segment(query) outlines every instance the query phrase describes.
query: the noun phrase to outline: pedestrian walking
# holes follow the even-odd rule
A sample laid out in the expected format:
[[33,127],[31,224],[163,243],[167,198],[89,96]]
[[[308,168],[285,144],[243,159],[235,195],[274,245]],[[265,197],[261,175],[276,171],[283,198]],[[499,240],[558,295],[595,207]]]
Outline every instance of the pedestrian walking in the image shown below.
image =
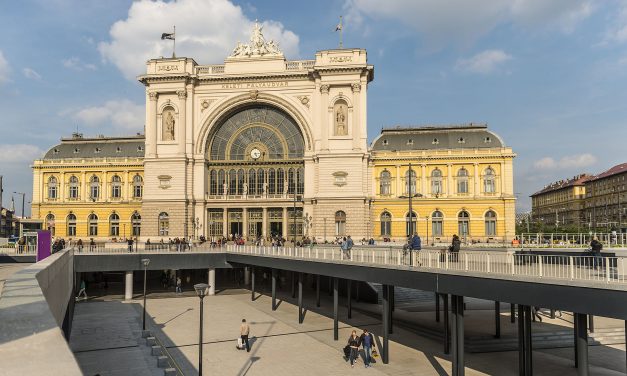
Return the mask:
[[345,236],[342,240],[340,248],[341,248],[342,256],[343,260],[344,258],[348,259],[348,242],[346,237]]
[[597,237],[595,236],[591,242],[590,245],[590,251],[592,255],[593,259],[593,265],[594,269],[597,269],[601,263],[600,264],[601,258],[601,252],[603,248],[603,246],[601,242],[599,242]]
[[354,243],[350,235],[347,238],[347,255],[348,259],[350,259],[351,253],[351,251],[354,245]]
[[539,313],[541,310],[541,308],[539,307],[532,307],[532,314],[533,322],[536,322],[536,318],[541,322],[542,322],[542,318],[539,314]]
[[250,328],[246,321],[246,319],[242,319],[242,323],[240,327],[240,333],[241,339],[246,348],[247,352],[250,352],[250,347],[248,338],[249,336]]
[[450,261],[456,262],[458,261],[458,257],[461,246],[461,242],[459,237],[457,236],[459,235],[454,234],[452,238],[452,242],[448,249],[451,255],[450,259],[452,260]]
[[180,277],[177,277],[176,282],[176,293],[182,293],[182,281]]
[[77,300],[79,299],[81,295],[83,295],[85,300],[87,299],[86,289],[86,285],[84,280],[81,280],[79,293],[78,294],[76,298]]
[[133,252],[133,240],[132,238],[128,238],[127,243],[128,251],[129,253]]
[[355,330],[353,330],[348,340],[347,345],[348,346],[350,351],[349,356],[349,360],[352,368],[354,368],[354,364],[358,356],[358,351],[360,340],[360,339],[357,335]]
[[363,348],[364,354],[364,360],[365,368],[369,368],[372,360],[372,349],[375,348],[375,343],[373,335],[369,333],[367,329],[363,329],[363,333],[360,337],[360,343]]

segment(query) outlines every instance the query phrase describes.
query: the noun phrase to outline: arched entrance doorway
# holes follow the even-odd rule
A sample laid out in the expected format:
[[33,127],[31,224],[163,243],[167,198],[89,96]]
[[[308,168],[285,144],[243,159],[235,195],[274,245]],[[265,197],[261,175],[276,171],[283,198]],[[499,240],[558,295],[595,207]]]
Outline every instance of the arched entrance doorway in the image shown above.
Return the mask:
[[208,190],[206,200],[207,212],[207,236],[211,238],[226,236],[230,238],[241,236],[248,239],[265,238],[281,236],[289,239],[302,237],[302,196],[304,189],[304,139],[299,127],[295,120],[283,111],[269,104],[243,106],[231,112],[218,122],[209,136],[206,153],[206,173]]

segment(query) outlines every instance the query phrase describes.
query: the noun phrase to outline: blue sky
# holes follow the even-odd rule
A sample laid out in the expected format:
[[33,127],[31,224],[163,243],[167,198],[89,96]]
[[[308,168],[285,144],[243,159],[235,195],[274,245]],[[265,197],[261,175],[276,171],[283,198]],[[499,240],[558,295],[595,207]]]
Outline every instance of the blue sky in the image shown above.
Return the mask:
[[144,89],[133,77],[141,73],[145,59],[170,54],[169,44],[158,36],[177,24],[177,55],[193,57],[200,64],[221,63],[238,40],[245,40],[255,19],[264,22],[265,36],[277,39],[289,59],[311,59],[317,50],[337,47],[338,35],[332,32],[341,14],[345,16],[344,46],[367,48],[376,77],[369,87],[368,130],[371,141],[384,125],[417,125],[486,122],[519,154],[515,161],[515,187],[521,211],[530,208],[528,195],[552,181],[584,172],[600,172],[625,160],[624,146],[627,134],[627,1],[553,0],[346,0],[305,2],[287,1],[264,1],[190,0],[170,1],[28,0],[4,4],[0,19],[0,98],[0,171],[5,183],[4,207],[9,206],[12,191],[27,192],[27,198],[32,192],[31,162],[60,139],[78,130],[87,135],[131,135],[143,129]]

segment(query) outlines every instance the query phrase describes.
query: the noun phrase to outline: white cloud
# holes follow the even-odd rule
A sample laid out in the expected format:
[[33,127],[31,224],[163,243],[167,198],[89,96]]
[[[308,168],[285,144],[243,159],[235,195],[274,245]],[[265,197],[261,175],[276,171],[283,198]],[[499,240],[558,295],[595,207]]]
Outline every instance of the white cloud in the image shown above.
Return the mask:
[[501,50],[487,50],[465,59],[459,59],[456,64],[456,69],[473,73],[486,74],[494,72],[497,68],[499,66],[507,61],[512,59],[512,56]]
[[142,131],[145,121],[145,109],[144,105],[137,104],[128,100],[111,100],[100,106],[94,106],[81,109],[77,111],[64,111],[63,113],[67,114],[73,112],[72,118],[78,121],[83,125],[94,127],[110,127],[127,133],[131,131],[136,132]]
[[29,79],[38,80],[42,79],[41,78],[41,75],[31,68],[25,67],[27,68],[23,68],[22,72],[25,77]]
[[5,164],[9,164],[19,162],[31,162],[35,159],[40,158],[43,154],[45,152],[38,147],[34,145],[24,144],[0,144],[0,163]]
[[627,5],[623,5],[623,6],[616,16],[615,19],[610,22],[608,28],[602,41],[601,42],[602,45],[606,45],[612,43],[622,43],[627,42]]
[[[236,45],[237,41],[248,42],[253,22],[244,15],[241,8],[226,0],[181,0],[172,2],[141,0],[131,5],[126,19],[115,22],[110,30],[111,41],[99,43],[99,49],[103,59],[116,65],[128,80],[134,80],[137,75],[145,72],[145,63],[148,59],[171,55],[172,42],[168,40],[160,40],[160,34],[172,30],[172,25],[177,25],[176,38],[177,56],[191,57],[201,64],[222,62]],[[263,24],[264,35],[268,40],[274,39],[288,58],[298,56],[298,36],[285,28],[280,22],[266,20]]]
[[345,5],[347,12],[347,25],[350,29],[352,23],[356,27],[367,25],[365,18],[397,20],[422,34],[426,43],[438,47],[451,43],[456,44],[468,44],[485,35],[501,24],[515,24],[535,30],[539,27],[556,27],[565,32],[571,32],[576,24],[593,12],[592,0],[515,0],[511,1],[495,0],[470,1],[466,0],[388,0],[383,3],[377,0],[346,0]]
[[0,84],[9,80],[8,76],[10,69],[8,61],[4,58],[3,52],[0,49]]
[[589,153],[584,153],[575,155],[565,156],[557,160],[551,157],[545,157],[538,160],[534,163],[534,168],[541,170],[570,169],[576,169],[588,167],[596,163],[598,159],[593,155]]
[[84,63],[80,58],[76,57],[69,57],[71,58],[65,59],[62,62],[63,66],[69,69],[71,69],[79,71],[88,70],[95,70],[97,69],[95,65],[93,64],[88,63]]

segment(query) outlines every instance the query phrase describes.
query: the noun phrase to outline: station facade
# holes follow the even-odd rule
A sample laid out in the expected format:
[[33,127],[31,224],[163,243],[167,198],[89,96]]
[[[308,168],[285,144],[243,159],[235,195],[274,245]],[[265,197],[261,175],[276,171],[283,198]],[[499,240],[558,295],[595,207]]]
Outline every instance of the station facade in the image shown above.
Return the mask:
[[[90,215],[89,210],[124,211],[123,217],[141,216],[140,238],[213,237],[240,235],[248,238],[282,236],[289,240],[306,236],[326,241],[349,234],[354,238],[405,238],[407,228],[401,223],[403,218],[402,177],[410,162],[416,162],[420,188],[426,183],[426,174],[437,168],[444,172],[443,195],[429,196],[430,209],[417,209],[428,202],[416,203],[417,219],[438,209],[448,217],[465,207],[472,216],[470,231],[480,237],[482,227],[476,221],[490,211],[496,215],[495,231],[490,236],[503,239],[513,236],[514,221],[511,152],[497,136],[482,128],[461,126],[459,132],[480,133],[495,140],[486,148],[472,141],[462,145],[446,143],[421,150],[422,139],[431,136],[415,128],[395,131],[403,147],[392,150],[382,142],[387,130],[369,147],[367,141],[367,87],[374,77],[374,67],[368,64],[366,51],[362,49],[339,49],[318,51],[314,60],[287,61],[274,41],[265,40],[260,26],[256,24],[248,44],[239,44],[221,65],[198,65],[192,58],[165,58],[148,60],[146,73],[137,78],[146,87],[146,118],[142,154],[125,156],[133,165],[112,165],[97,156],[82,165],[71,161],[76,155],[70,153],[62,163],[49,151],[43,159],[35,162],[33,215],[48,222],[47,215],[54,215],[58,236],[84,236],[79,227],[75,233],[68,229],[66,218],[81,208],[80,218]],[[112,174],[121,176],[126,194],[122,200],[50,200],[47,182],[54,173],[63,185],[59,189],[67,197],[71,176],[78,178],[81,192],[87,192],[91,174],[109,186]],[[452,176],[464,165],[470,174],[469,180],[482,186],[481,173],[494,171],[494,192],[478,194],[477,188],[469,188],[468,194],[449,194]],[[382,193],[379,184],[383,171],[389,171],[397,181],[387,193]],[[142,197],[132,197],[132,180],[136,175],[142,178]],[[381,217],[384,210],[392,216],[390,233],[382,232]],[[406,137],[416,139],[415,147],[407,143]],[[111,231],[99,232],[98,236],[111,236]],[[443,235],[453,228],[446,225]],[[57,148],[71,142],[65,139]]]

